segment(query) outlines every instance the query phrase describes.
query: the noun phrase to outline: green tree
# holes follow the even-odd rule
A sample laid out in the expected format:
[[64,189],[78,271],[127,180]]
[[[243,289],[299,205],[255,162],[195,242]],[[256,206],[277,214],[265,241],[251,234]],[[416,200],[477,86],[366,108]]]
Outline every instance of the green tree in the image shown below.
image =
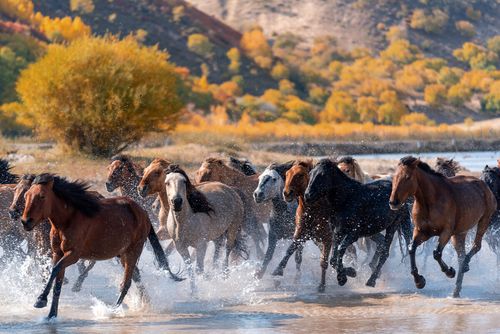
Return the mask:
[[188,37],[188,48],[192,51],[198,54],[203,57],[207,58],[212,56],[213,50],[213,45],[207,37],[201,34],[193,34]]
[[101,38],[85,37],[75,41],[69,45],[51,45],[45,56],[22,72],[17,85],[17,91],[22,101],[26,114],[39,134],[52,138],[82,152],[98,156],[108,156],[119,152],[138,140],[147,132],[163,129],[167,130],[175,126],[182,104],[178,95],[179,81],[172,65],[167,62],[168,55],[154,47],[143,47],[132,36],[122,40],[110,36]]

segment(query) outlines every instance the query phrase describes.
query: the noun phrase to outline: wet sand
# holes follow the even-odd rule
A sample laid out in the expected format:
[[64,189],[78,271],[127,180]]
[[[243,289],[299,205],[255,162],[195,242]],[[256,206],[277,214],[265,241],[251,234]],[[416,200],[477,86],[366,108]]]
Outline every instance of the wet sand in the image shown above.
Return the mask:
[[[500,332],[500,297],[494,257],[486,245],[477,259],[472,261],[471,272],[466,275],[461,299],[449,298],[455,282],[444,277],[431,256],[424,269],[420,256],[419,265],[427,280],[427,286],[421,291],[413,286],[408,263],[401,264],[400,255],[396,249],[375,288],[364,287],[364,283],[370,274],[366,267],[358,271],[358,277],[350,280],[344,287],[338,287],[334,272],[329,272],[326,293],[316,293],[316,286],[319,275],[319,253],[314,244],[308,243],[305,252],[302,274],[297,278],[293,259],[289,264],[283,278],[275,279],[268,274],[260,281],[253,278],[256,261],[249,261],[232,267],[230,276],[226,281],[215,271],[211,270],[211,278],[197,277],[197,293],[193,296],[188,282],[174,283],[154,268],[151,255],[146,249],[140,264],[151,303],[145,304],[139,300],[137,290],[133,287],[125,300],[125,306],[116,310],[109,306],[116,297],[122,269],[113,261],[99,263],[90,274],[80,294],[71,292],[70,286],[76,276],[75,268],[69,269],[70,284],[63,287],[58,320],[47,322],[44,318],[49,309],[36,310],[31,306],[41,287],[40,274],[29,269],[28,263],[16,263],[0,270],[0,332],[51,333],[155,333],[168,331],[190,333],[287,333],[291,332],[380,333],[444,333],[493,333]],[[456,267],[456,261],[451,250],[447,248],[444,257]],[[276,255],[283,255],[286,246],[283,242]],[[174,266],[179,267],[179,259],[174,256],[171,260]],[[275,257],[269,268],[273,269],[279,259]]]

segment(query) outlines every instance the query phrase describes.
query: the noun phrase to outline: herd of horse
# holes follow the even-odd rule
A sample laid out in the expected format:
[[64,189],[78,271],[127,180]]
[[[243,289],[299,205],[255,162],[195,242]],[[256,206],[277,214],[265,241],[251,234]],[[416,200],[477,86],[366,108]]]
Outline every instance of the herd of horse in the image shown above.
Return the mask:
[[[193,291],[195,287],[195,272],[203,273],[207,248],[210,242],[214,242],[213,266],[218,267],[223,249],[222,273],[227,276],[230,260],[246,259],[251,255],[246,240],[252,240],[255,259],[261,261],[255,273],[255,278],[262,278],[274,254],[278,240],[284,239],[293,241],[271,275],[282,276],[290,256],[295,255],[296,269],[300,273],[304,243],[311,239],[320,249],[321,276],[318,291],[325,291],[328,263],[335,269],[339,286],[344,285],[349,277],[357,277],[356,269],[345,264],[344,257],[348,252],[355,260],[360,249],[366,253],[372,273],[365,285],[374,287],[390,254],[393,239],[398,235],[403,257],[409,254],[412,274],[417,288],[422,289],[426,283],[425,278],[419,274],[415,259],[417,247],[435,236],[438,242],[427,242],[425,248],[435,247],[432,254],[447,277],[457,279],[453,296],[459,297],[464,275],[468,271],[471,258],[480,250],[483,237],[494,252],[500,266],[500,166],[485,167],[479,178],[460,174],[460,166],[451,159],[437,159],[436,169],[410,155],[401,159],[392,175],[371,176],[363,172],[358,162],[352,157],[319,160],[305,159],[270,164],[261,174],[248,160],[233,158],[207,158],[192,178],[178,165],[164,159],[155,159],[144,169],[129,156],[120,155],[113,158],[108,167],[105,187],[108,192],[119,190],[121,196],[107,198],[90,188],[89,184],[80,180],[74,181],[50,173],[17,175],[11,173],[11,167],[7,161],[0,159],[0,246],[3,251],[0,265],[19,255],[42,259],[52,258],[53,266],[49,275],[45,275],[45,287],[33,306],[40,308],[47,306],[48,293],[54,290],[49,318],[57,317],[58,304],[66,268],[76,263],[80,273],[71,290],[78,292],[96,261],[118,258],[124,269],[123,280],[116,305],[120,305],[133,281],[137,284],[140,295],[147,296],[137,264],[148,239],[157,264],[176,281],[183,280],[182,274],[171,272],[168,257],[174,250],[182,257]],[[443,249],[451,239],[458,257],[458,272],[442,260]],[[470,250],[465,252],[467,232],[475,227],[476,231]],[[165,250],[160,241],[167,241]]]

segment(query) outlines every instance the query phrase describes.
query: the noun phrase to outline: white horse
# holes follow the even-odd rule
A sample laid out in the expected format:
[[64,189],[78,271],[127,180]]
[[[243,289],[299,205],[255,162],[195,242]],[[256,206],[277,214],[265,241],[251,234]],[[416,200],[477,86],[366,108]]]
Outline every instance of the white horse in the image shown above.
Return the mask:
[[[186,173],[178,165],[170,165],[166,171],[165,186],[168,199],[170,205],[167,220],[167,227],[168,233],[173,239],[177,250],[187,265],[192,282],[194,278],[188,246],[196,249],[196,258],[197,272],[203,272],[206,249],[209,241],[213,241],[220,245],[226,239],[226,253],[224,261],[224,270],[227,271],[229,254],[234,250],[240,254],[246,252],[241,230],[244,214],[243,202],[238,194],[233,188],[218,182],[208,182],[195,186],[191,183]],[[214,258],[218,258],[217,254]]]
[[[295,214],[297,207],[297,202],[288,203],[284,201],[282,194],[284,188],[285,176],[286,171],[292,167],[294,160],[283,164],[272,164],[266,168],[264,172],[259,177],[259,182],[254,192],[254,199],[256,203],[272,202],[272,207],[271,216],[269,222],[268,245],[261,268],[257,271],[256,276],[260,279],[265,272],[269,263],[273,256],[278,239],[292,239],[295,229]],[[296,266],[299,272],[302,259],[302,246],[295,254]]]

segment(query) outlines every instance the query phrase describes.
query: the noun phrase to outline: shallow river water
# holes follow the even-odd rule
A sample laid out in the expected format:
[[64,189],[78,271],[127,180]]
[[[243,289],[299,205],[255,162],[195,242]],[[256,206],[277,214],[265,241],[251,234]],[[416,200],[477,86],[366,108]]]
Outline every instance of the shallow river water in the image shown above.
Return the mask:
[[[471,263],[471,271],[466,274],[461,299],[449,298],[455,282],[444,276],[431,256],[424,268],[422,253],[418,260],[420,270],[427,278],[427,286],[422,290],[415,289],[409,271],[408,261],[402,264],[398,246],[394,247],[391,258],[384,268],[376,287],[370,288],[363,286],[369,274],[366,266],[359,269],[357,278],[349,280],[345,287],[339,287],[333,272],[329,271],[326,293],[316,293],[316,287],[319,276],[319,251],[314,244],[308,243],[304,252],[303,269],[297,277],[293,257],[282,278],[274,280],[268,272],[262,281],[253,278],[256,262],[251,260],[232,266],[229,278],[223,279],[207,260],[208,275],[196,278],[197,290],[193,295],[188,282],[175,283],[155,269],[151,254],[146,248],[139,264],[147,288],[150,302],[142,303],[134,286],[125,300],[125,305],[117,310],[109,306],[117,296],[122,270],[116,261],[101,262],[92,270],[80,293],[70,292],[76,276],[76,268],[70,268],[67,276],[71,282],[63,287],[58,320],[45,321],[48,309],[34,309],[32,305],[42,286],[40,271],[30,267],[30,261],[18,261],[0,268],[0,332],[53,333],[154,333],[169,332],[198,333],[203,332],[226,333],[285,333],[289,332],[370,333],[500,333],[500,298],[495,257],[486,246]],[[283,242],[269,268],[269,273],[275,267],[286,246]],[[456,258],[447,246],[444,258],[456,267]],[[176,255],[169,258],[174,268],[180,267],[180,258]],[[359,252],[359,262],[363,261],[365,254]]]

